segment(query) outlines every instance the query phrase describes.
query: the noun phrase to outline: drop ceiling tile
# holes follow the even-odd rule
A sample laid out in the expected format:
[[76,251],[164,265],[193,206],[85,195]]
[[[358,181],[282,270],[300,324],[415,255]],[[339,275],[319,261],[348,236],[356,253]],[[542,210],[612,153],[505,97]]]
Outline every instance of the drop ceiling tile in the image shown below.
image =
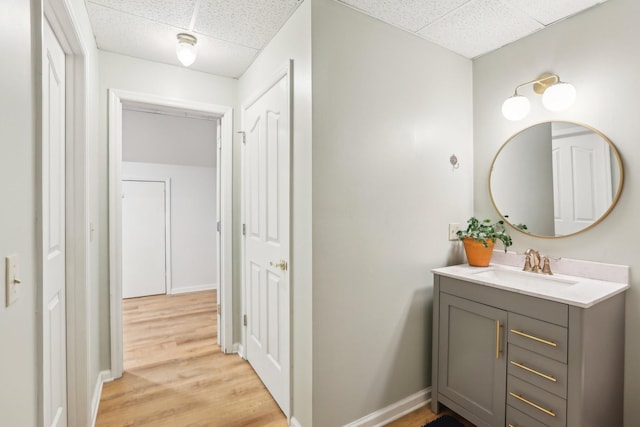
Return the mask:
[[413,32],[416,32],[439,18],[461,6],[470,0],[406,0],[402,1],[394,0],[338,0],[376,18]]
[[[180,29],[164,24],[142,18],[90,3],[88,6],[95,37],[99,49],[139,58],[178,66],[182,67],[175,54],[176,34]],[[248,48],[198,34],[196,34],[198,41],[198,56],[195,63],[188,68],[219,75],[238,78],[243,73],[253,60],[257,53],[256,49]]]
[[195,31],[206,35],[257,49],[261,49],[279,30],[299,4],[299,0],[203,0],[200,5],[194,28]]
[[546,26],[596,5],[607,0],[572,0],[568,1],[550,0],[510,0],[510,4],[520,9],[539,22]]
[[195,9],[196,0],[89,0],[87,4],[93,4],[102,6],[148,19],[184,29],[188,29]]
[[418,32],[419,35],[437,44],[468,58],[473,58],[505,45],[528,35],[545,27],[523,12],[504,5],[500,0],[472,0],[431,25]]

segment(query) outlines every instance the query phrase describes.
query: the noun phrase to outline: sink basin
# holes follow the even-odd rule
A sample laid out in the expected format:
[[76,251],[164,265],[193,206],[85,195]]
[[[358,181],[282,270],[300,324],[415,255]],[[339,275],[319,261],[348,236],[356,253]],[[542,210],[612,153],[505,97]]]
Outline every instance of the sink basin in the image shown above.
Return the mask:
[[497,269],[492,268],[474,273],[473,274],[474,276],[495,282],[518,286],[531,287],[536,287],[559,286],[565,287],[577,284],[579,282],[542,274],[520,271]]

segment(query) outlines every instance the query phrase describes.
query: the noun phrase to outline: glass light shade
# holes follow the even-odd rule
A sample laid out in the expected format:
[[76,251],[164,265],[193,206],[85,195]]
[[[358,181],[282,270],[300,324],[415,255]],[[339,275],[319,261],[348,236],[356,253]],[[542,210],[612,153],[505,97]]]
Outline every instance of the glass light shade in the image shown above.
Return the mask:
[[197,53],[196,42],[195,37],[188,38],[186,37],[179,37],[182,35],[179,35],[176,49],[176,53],[179,60],[184,66],[189,66],[195,61]]
[[524,96],[520,95],[515,95],[506,99],[503,104],[502,109],[503,116],[508,120],[515,121],[523,119],[528,113],[530,109],[530,103],[528,99]]
[[573,85],[563,82],[558,82],[548,87],[544,92],[542,96],[542,103],[547,110],[555,112],[566,110],[574,103],[576,96],[576,91]]

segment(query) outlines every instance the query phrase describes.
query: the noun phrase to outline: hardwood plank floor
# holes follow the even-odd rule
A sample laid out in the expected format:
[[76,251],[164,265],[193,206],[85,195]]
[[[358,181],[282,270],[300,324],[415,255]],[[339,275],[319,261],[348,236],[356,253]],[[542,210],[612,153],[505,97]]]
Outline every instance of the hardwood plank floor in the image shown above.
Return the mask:
[[98,427],[144,426],[165,427],[199,426],[216,427],[237,427],[252,426],[287,427],[286,419],[249,364],[237,355],[224,355],[216,343],[216,299],[215,290],[184,294],[154,296],[123,300],[124,346],[124,362],[125,372],[122,378],[104,385],[96,423]]
[[[123,300],[124,350],[124,362],[125,372],[122,378],[104,385],[96,423],[97,427],[150,426],[157,427],[287,427],[285,417],[249,364],[237,355],[224,355],[216,342],[216,291],[205,291],[175,295],[163,295]],[[419,427],[438,417],[427,408],[423,407],[389,424],[390,427]]]

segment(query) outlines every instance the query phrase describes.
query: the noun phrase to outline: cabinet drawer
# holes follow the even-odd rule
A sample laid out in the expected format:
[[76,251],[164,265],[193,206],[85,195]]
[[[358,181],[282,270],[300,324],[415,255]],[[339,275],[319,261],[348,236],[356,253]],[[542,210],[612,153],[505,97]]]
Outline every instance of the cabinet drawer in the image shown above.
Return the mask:
[[540,355],[512,344],[508,345],[508,373],[525,381],[537,386],[562,398],[566,398],[567,388],[567,365],[557,361]]
[[510,406],[507,406],[506,419],[506,427],[546,427],[544,424],[525,414],[515,409]]
[[557,325],[513,313],[509,313],[508,318],[508,342],[564,363],[567,363],[567,329]]
[[507,384],[507,404],[550,427],[564,427],[566,419],[566,401],[557,396],[523,381],[511,375],[508,375]]

